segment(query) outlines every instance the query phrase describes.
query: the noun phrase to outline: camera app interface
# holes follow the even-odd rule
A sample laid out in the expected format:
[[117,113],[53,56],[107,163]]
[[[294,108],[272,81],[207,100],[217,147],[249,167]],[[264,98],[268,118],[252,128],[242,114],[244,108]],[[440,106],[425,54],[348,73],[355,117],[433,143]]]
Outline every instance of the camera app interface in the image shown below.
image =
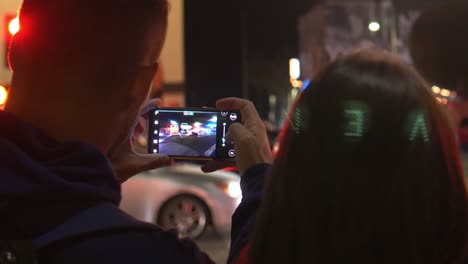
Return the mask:
[[225,159],[234,159],[235,153],[233,144],[227,141],[225,137],[231,124],[235,122],[239,122],[239,114],[234,112],[220,112],[198,111],[174,110],[164,110],[160,109],[154,111],[151,125],[149,148],[150,153],[160,153],[172,156],[185,157],[195,157]]

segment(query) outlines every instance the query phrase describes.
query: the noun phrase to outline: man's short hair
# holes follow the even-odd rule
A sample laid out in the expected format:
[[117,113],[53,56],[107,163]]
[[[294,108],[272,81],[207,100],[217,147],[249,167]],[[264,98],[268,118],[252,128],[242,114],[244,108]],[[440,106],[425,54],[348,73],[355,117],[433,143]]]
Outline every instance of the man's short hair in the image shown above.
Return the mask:
[[[39,67],[59,71],[64,69],[72,71],[79,70],[97,76],[105,69],[111,67],[112,74],[117,78],[135,67],[148,52],[148,43],[149,31],[159,31],[162,42],[167,24],[168,6],[167,0],[24,0],[20,13],[21,29],[13,40],[11,56],[13,70],[37,71]],[[90,76],[82,76],[86,78]]]
[[468,4],[466,1],[454,2],[452,1],[435,7],[426,11],[418,18],[413,27],[410,39],[410,48],[412,57],[415,64],[422,74],[432,82],[454,89],[457,81],[468,81]]

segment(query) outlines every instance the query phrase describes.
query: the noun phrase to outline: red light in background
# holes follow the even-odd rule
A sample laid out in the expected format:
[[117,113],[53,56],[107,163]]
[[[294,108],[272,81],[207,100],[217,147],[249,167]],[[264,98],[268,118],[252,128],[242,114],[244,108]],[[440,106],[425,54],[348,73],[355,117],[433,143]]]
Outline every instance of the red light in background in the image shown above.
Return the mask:
[[3,26],[4,34],[3,40],[4,50],[5,51],[4,56],[5,60],[5,64],[4,64],[6,68],[9,68],[9,62],[8,60],[9,56],[10,44],[15,34],[17,34],[20,29],[20,25],[18,15],[13,13],[11,14],[6,14],[4,18],[4,22]]
[[238,168],[236,167],[227,167],[222,170],[227,171],[238,172]]
[[6,102],[8,98],[8,93],[7,89],[3,86],[0,86],[0,105],[4,105]]
[[8,27],[9,33],[12,35],[14,35],[19,32],[20,28],[20,24],[19,17],[15,17],[9,22]]

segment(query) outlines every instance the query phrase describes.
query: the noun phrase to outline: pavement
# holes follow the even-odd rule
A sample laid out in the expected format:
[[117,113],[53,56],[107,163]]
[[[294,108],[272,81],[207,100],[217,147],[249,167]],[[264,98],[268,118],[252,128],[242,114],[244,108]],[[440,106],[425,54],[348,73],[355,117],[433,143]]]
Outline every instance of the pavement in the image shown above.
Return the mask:
[[186,136],[182,137],[175,135],[163,139],[159,146],[160,150],[160,153],[171,155],[182,156],[211,156],[215,149],[216,145],[216,135],[202,136],[198,137],[192,136]]

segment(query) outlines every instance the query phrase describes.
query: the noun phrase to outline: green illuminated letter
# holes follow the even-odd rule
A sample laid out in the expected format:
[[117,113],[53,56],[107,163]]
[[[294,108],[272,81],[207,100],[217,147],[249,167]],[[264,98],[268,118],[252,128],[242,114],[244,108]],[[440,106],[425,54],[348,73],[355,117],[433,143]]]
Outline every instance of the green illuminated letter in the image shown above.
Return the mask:
[[344,136],[349,137],[362,137],[367,129],[367,116],[368,112],[366,106],[360,102],[356,101],[349,101],[345,103],[344,112],[345,121],[344,132]]
[[427,125],[425,121],[424,115],[422,113],[418,112],[418,114],[417,112],[413,118],[410,133],[410,138],[409,136],[410,141],[414,141],[418,138],[421,137],[425,142],[429,142],[429,135]]
[[347,122],[344,135],[346,136],[355,137],[360,137],[363,135],[364,131],[364,115],[363,111],[359,110],[345,110],[345,114]]

